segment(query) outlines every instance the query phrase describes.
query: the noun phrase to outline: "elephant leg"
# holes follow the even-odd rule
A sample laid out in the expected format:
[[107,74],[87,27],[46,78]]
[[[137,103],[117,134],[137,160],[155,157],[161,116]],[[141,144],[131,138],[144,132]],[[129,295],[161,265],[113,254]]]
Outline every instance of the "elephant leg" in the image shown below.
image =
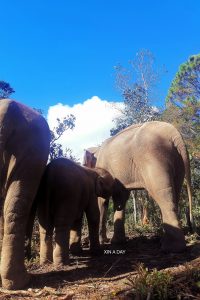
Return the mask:
[[47,230],[42,226],[41,225],[39,226],[40,230],[40,265],[52,263],[53,261],[53,242],[52,238],[53,234],[53,226],[49,226]]
[[26,225],[28,218],[29,211],[31,206],[34,193],[36,193],[36,186],[33,192],[33,186],[29,189],[25,188],[24,182],[15,181],[11,183],[7,193],[4,206],[4,232],[2,248],[1,264],[1,268],[2,286],[8,289],[19,289],[27,285],[31,277],[27,274],[24,263],[24,251],[25,235]]
[[100,243],[103,244],[109,242],[109,239],[107,237],[106,228],[107,216],[109,201],[109,199],[106,199],[106,200],[100,197],[98,197],[98,201],[100,213],[99,233]]
[[26,153],[23,154],[23,148],[22,151],[22,158],[18,160],[12,157],[9,164],[9,175],[6,188],[7,188],[4,206],[4,233],[2,246],[1,263],[1,275],[3,288],[10,289],[20,289],[26,286],[30,280],[30,275],[27,274],[24,263],[24,257],[25,235],[27,222],[33,201],[37,191],[41,176],[46,164],[46,155],[41,154],[40,157],[33,152],[31,157]]
[[82,252],[81,241],[81,237],[82,221],[83,215],[82,213],[81,217],[77,218],[74,222],[72,227],[70,231],[70,243],[69,241],[70,247],[70,252],[75,255],[80,255]]
[[98,204],[97,202],[96,205],[89,205],[87,209],[86,210],[86,215],[88,223],[89,234],[90,246],[90,251],[91,255],[98,255],[101,251],[99,239],[99,228],[100,214]]
[[[111,243],[116,244],[122,244],[126,242],[125,229],[124,225],[125,219],[125,206],[130,194],[130,193],[128,190],[124,189],[119,192],[120,193],[116,192],[113,194],[114,210],[114,234],[111,240]],[[122,207],[119,211],[118,208],[118,203],[122,203]]]
[[175,201],[174,200],[174,192],[172,187],[169,187],[158,191],[157,192],[154,198],[158,204],[161,210],[163,221],[164,235],[162,241],[162,250],[166,252],[180,252],[186,249],[186,244],[183,232],[181,229],[179,221],[177,215],[177,205]]
[[69,227],[65,226],[56,226],[55,229],[55,247],[53,253],[53,261],[55,266],[60,266],[65,265],[69,263]]
[[3,199],[0,199],[1,203],[0,201],[1,208],[0,206],[0,252],[2,249],[3,236],[4,232],[4,224],[3,209]]
[[125,218],[125,209],[120,210],[122,211],[115,210],[114,217],[114,234],[111,240],[111,243],[116,244],[120,244],[125,242],[126,241],[125,230],[124,224]]
[[181,252],[186,248],[186,244],[183,232],[181,229],[180,224],[178,218],[178,205],[177,192],[175,188],[175,183],[173,175],[173,170],[164,166],[160,166],[160,162],[154,163],[154,169],[147,169],[145,174],[147,179],[146,186],[149,193],[157,203],[161,210],[163,222],[164,234],[162,241],[162,250],[166,252]]

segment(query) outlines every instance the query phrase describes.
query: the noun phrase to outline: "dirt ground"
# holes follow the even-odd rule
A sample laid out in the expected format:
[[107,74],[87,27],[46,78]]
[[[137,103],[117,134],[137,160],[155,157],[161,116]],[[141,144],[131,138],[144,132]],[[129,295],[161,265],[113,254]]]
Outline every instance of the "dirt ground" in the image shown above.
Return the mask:
[[83,255],[79,257],[70,256],[70,265],[58,270],[50,266],[43,268],[38,265],[38,258],[28,265],[28,269],[32,276],[32,280],[31,287],[25,290],[9,292],[0,288],[0,299],[58,299],[62,300],[79,299],[135,299],[130,290],[128,283],[128,278],[137,274],[138,263],[143,263],[145,267],[151,269],[156,268],[159,270],[168,270],[174,277],[174,287],[178,286],[176,298],[176,291],[174,299],[200,299],[200,289],[193,284],[191,277],[193,273],[200,269],[200,241],[191,242],[187,244],[187,249],[184,253],[178,254],[163,254],[160,250],[160,238],[152,234],[147,234],[144,236],[131,236],[125,245],[121,246],[112,246],[109,244],[103,246],[103,254],[97,257],[90,257],[88,247],[84,248]]

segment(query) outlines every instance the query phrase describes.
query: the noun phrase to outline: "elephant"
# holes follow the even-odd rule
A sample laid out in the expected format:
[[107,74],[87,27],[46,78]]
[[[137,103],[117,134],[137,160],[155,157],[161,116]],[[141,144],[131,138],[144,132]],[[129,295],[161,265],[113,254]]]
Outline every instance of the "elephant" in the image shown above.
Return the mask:
[[31,207],[39,186],[40,180],[45,169],[49,153],[50,143],[50,131],[46,120],[36,111],[16,101],[8,99],[2,99],[0,102],[0,194],[0,198],[1,216],[0,221],[1,249],[1,276],[3,288],[10,289],[20,289],[26,286],[30,280],[30,276],[25,269],[24,260],[24,249],[26,225]]
[[[83,167],[72,161],[66,158],[57,158],[48,164],[41,182],[37,197],[38,206],[37,210],[40,230],[40,264],[44,264],[53,261],[55,266],[64,265],[68,263],[69,255],[69,244],[71,250],[75,251],[80,248],[81,229],[83,213],[84,211],[87,217],[89,230],[90,250],[92,253],[96,253],[100,250],[99,237],[99,210],[97,196],[107,197],[111,196],[114,181],[111,175],[106,171],[99,168],[91,169]],[[53,249],[52,241],[53,231],[55,232],[55,248]]]
[[[124,218],[124,210],[125,204],[129,196],[130,191],[136,189],[145,189],[148,193],[157,203],[161,210],[163,222],[164,236],[163,234],[161,249],[167,252],[182,252],[186,247],[186,242],[177,216],[178,202],[184,178],[186,178],[189,201],[190,219],[192,224],[192,200],[191,183],[190,164],[187,150],[182,137],[178,130],[172,125],[168,123],[159,121],[152,121],[141,124],[135,124],[128,127],[114,136],[109,138],[103,142],[101,146],[87,149],[85,153],[83,165],[94,166],[102,168],[106,170],[118,181],[118,185],[114,185],[112,198],[113,198],[115,211],[114,216],[114,234],[111,242],[118,243],[125,241]],[[101,222],[100,223],[102,227],[99,231],[104,231],[104,239],[105,237],[105,213],[106,209],[102,208]],[[120,209],[120,204],[124,209]],[[101,204],[103,208],[103,201]]]

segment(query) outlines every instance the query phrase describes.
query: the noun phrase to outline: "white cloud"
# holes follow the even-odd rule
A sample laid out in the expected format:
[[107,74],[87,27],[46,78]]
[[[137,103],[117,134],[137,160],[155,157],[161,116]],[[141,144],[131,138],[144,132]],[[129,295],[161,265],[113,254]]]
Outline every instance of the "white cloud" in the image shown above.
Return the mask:
[[67,130],[59,140],[59,141],[63,146],[64,150],[67,147],[72,149],[74,155],[82,161],[84,149],[101,144],[104,140],[110,136],[110,130],[114,125],[112,121],[120,112],[115,107],[121,107],[122,103],[116,103],[114,104],[105,100],[101,100],[98,96],[93,96],[92,98],[87,100],[82,103],[76,104],[74,106],[70,106],[60,103],[53,106],[49,107],[47,119],[50,127],[52,130],[56,125],[56,119],[59,118],[61,119],[70,114],[75,115],[76,119],[75,124],[75,128],[72,130]]

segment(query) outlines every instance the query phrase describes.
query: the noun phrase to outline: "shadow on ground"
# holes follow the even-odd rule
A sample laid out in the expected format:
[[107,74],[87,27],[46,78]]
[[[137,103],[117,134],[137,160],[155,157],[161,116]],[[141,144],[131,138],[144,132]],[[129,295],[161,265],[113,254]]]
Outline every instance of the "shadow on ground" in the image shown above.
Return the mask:
[[128,240],[125,245],[117,245],[113,246],[109,244],[102,246],[102,255],[97,257],[90,257],[88,248],[84,248],[83,255],[79,257],[71,256],[70,261],[70,265],[58,270],[53,269],[53,267],[48,267],[42,268],[36,265],[29,269],[33,275],[32,286],[34,288],[43,288],[44,286],[48,286],[56,288],[61,287],[67,284],[76,283],[93,283],[100,280],[109,281],[114,281],[119,279],[119,276],[122,279],[127,277],[129,273],[135,274],[134,273],[137,267],[138,263],[142,263],[150,269],[157,268],[158,270],[175,267],[191,261],[200,256],[200,244],[188,245],[185,252],[177,254],[165,254],[160,251],[160,238],[152,235],[147,235],[145,236],[133,237]]

